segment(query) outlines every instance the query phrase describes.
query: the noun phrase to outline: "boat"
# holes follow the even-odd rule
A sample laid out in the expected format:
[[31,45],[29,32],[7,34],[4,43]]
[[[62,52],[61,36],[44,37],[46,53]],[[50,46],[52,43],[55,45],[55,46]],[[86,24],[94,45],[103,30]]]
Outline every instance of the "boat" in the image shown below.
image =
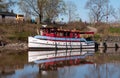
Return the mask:
[[39,29],[38,34],[38,35],[33,36],[29,36],[28,39],[28,44],[29,50],[36,49],[43,49],[47,50],[52,49],[72,49],[70,48],[75,49],[82,48],[80,49],[91,48],[95,48],[95,41],[88,40],[82,36],[85,35],[83,36],[88,35],[86,36],[90,35],[94,35],[94,32],[81,32],[77,30],[67,30],[59,29],[55,27],[43,27]]

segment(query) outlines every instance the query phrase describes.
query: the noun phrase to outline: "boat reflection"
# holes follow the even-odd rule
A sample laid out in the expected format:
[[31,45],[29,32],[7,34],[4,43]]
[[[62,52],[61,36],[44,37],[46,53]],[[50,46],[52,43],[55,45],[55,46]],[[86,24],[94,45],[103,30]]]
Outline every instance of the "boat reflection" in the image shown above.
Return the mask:
[[46,58],[47,60],[50,59],[55,59],[55,60],[59,59],[60,60],[59,58],[65,59],[64,58],[68,57],[71,58],[69,57],[74,58],[75,57],[79,58],[83,58],[88,55],[92,55],[96,52],[95,51],[94,49],[73,49],[69,50],[61,50],[47,51],[28,51],[28,62],[36,62],[38,60],[42,61],[43,59],[45,61]]
[[73,49],[71,50],[65,50],[49,51],[29,51],[28,54],[28,61],[31,62],[37,63],[39,66],[40,70],[57,70],[58,67],[69,66],[73,65],[86,64],[92,64],[94,63],[86,60],[84,59],[88,56],[93,56],[95,52],[95,50],[93,49],[81,49],[83,50],[79,49]]

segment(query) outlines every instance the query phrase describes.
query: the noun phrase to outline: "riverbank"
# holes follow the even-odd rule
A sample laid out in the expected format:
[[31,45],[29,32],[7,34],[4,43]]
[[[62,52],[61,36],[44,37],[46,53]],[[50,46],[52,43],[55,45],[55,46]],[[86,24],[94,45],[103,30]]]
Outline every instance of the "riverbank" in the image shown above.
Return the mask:
[[11,50],[16,51],[24,51],[28,50],[28,43],[8,43],[10,44],[6,44],[5,46],[0,46],[0,50],[1,52],[4,51],[13,51]]
[[[0,46],[0,52],[5,51],[27,51],[28,49],[28,43],[27,43],[21,42],[23,43],[9,43],[3,46]],[[109,48],[119,48],[120,47],[120,43],[119,42],[115,43],[117,42],[96,42],[99,44],[98,47],[99,48],[106,48],[104,47]]]

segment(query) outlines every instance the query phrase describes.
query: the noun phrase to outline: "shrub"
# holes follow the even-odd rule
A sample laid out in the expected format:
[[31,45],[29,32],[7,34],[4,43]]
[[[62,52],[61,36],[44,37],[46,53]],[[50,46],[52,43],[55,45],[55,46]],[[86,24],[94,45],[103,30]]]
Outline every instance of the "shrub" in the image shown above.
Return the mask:
[[98,41],[99,39],[100,41],[101,37],[99,34],[95,34],[94,37],[94,39]]

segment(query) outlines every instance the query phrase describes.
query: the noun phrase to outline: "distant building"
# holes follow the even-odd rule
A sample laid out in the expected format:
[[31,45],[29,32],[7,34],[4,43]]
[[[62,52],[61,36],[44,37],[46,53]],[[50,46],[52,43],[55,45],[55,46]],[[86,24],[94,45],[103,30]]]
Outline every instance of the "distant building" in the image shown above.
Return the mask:
[[24,20],[24,15],[18,14],[16,14],[16,19],[17,23],[25,21]]
[[5,11],[7,12],[0,12],[0,23],[15,23],[21,21],[23,22],[24,20],[24,15],[21,15],[13,13],[13,11],[9,12]]
[[0,23],[8,23],[12,22],[16,20],[16,14],[15,14],[11,12],[0,12]]

